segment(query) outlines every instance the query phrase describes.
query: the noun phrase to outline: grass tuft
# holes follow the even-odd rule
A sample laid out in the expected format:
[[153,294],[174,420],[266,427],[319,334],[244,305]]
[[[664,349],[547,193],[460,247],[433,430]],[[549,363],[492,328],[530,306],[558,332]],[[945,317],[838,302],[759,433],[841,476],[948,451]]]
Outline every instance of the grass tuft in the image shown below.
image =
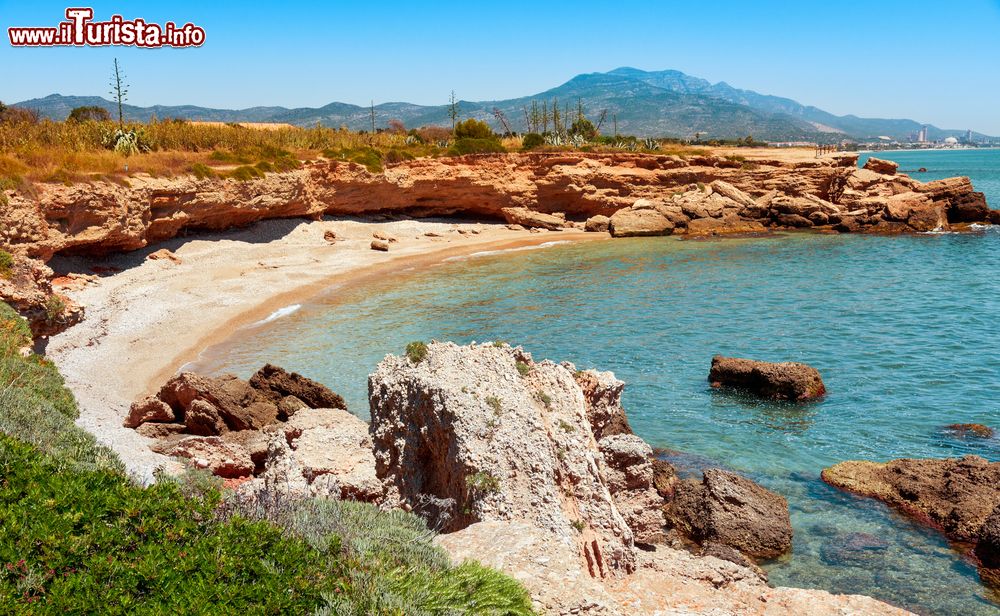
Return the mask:
[[418,364],[426,358],[428,353],[428,348],[427,344],[421,341],[410,342],[406,347],[405,352],[408,359],[414,364]]
[[524,377],[528,375],[531,371],[531,367],[526,363],[522,361],[516,361],[516,368],[520,376]]

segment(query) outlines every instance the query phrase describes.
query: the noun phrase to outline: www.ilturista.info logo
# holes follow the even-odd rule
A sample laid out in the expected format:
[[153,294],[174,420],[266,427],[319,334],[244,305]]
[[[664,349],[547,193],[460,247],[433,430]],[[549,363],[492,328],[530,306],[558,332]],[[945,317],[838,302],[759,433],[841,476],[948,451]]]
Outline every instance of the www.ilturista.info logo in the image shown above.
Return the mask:
[[67,19],[54,27],[9,27],[8,32],[11,45],[21,47],[50,46],[133,46],[149,48],[168,47],[200,47],[205,41],[205,30],[191,23],[178,27],[173,21],[161,25],[147,22],[140,18],[126,20],[120,15],[113,15],[109,21],[93,22],[93,8],[67,8],[65,14]]

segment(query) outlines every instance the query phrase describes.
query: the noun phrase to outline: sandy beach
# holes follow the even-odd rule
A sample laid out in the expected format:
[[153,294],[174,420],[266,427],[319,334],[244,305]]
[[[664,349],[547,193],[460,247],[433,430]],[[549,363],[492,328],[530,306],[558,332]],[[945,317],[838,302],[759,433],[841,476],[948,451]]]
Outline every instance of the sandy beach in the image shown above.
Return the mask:
[[[571,230],[538,233],[508,229],[505,225],[434,220],[378,222],[358,220],[309,221],[295,219],[262,222],[245,229],[177,238],[141,250],[97,260],[79,258],[57,259],[52,264],[57,271],[102,272],[102,276],[80,288],[67,288],[63,292],[86,307],[86,320],[49,340],[45,353],[56,363],[81,406],[78,424],[114,449],[138,479],[150,481],[156,468],[176,469],[174,461],[149,451],[147,439],[120,425],[132,401],[156,388],[203,349],[232,335],[240,327],[267,317],[275,311],[336,285],[362,284],[372,276],[382,277],[436,263],[446,258],[486,250],[500,250],[555,241],[597,240],[608,236]],[[387,253],[370,249],[373,232],[394,238]],[[151,259],[147,256],[164,248],[173,252],[179,260]],[[332,243],[323,237],[332,230],[337,239]]]

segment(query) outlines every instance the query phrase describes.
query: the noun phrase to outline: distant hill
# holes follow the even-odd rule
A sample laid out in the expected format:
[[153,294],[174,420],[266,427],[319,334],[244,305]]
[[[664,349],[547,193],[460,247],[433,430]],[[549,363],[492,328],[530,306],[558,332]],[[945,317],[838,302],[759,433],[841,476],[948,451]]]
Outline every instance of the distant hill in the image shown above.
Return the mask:
[[[722,82],[714,83],[673,70],[650,72],[624,67],[609,72],[578,75],[562,85],[531,96],[497,101],[459,101],[461,116],[487,119],[499,130],[492,109],[501,109],[517,132],[526,129],[525,112],[534,101],[551,103],[557,99],[561,111],[568,107],[572,116],[579,100],[588,116],[595,122],[603,109],[607,111],[602,133],[612,133],[616,121],[619,134],[691,138],[698,132],[705,138],[742,138],[748,136],[771,141],[837,141],[844,138],[865,139],[886,136],[905,141],[923,126],[914,120],[863,118],[852,115],[840,116],[785,98],[739,89]],[[153,117],[226,122],[282,122],[302,126],[325,125],[364,129],[370,126],[370,108],[336,102],[317,108],[254,107],[236,110],[206,108],[191,105],[142,107],[127,105],[123,108],[128,118],[145,121]],[[390,119],[399,119],[407,126],[450,125],[447,105],[427,106],[398,102],[376,105],[376,126],[385,127]],[[115,104],[100,97],[53,95],[16,104],[35,109],[47,118],[64,119],[75,106],[96,105],[116,113]],[[928,126],[928,138],[963,137],[966,129],[944,129]],[[972,133],[979,139],[987,135]]]

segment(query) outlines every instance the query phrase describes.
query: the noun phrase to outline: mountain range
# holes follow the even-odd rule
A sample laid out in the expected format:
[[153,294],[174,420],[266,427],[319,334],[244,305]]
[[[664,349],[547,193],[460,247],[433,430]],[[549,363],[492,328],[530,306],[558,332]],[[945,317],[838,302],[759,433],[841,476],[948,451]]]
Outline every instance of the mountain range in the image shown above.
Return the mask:
[[[752,136],[758,140],[835,142],[844,139],[870,140],[883,135],[898,140],[908,140],[925,125],[910,119],[863,118],[853,115],[837,116],[816,107],[803,105],[793,100],[733,87],[724,82],[714,83],[673,70],[647,71],[625,67],[605,73],[581,74],[556,87],[531,96],[495,101],[458,101],[460,116],[489,120],[498,131],[503,129],[494,118],[494,108],[502,111],[514,131],[525,131],[526,115],[533,102],[551,104],[555,101],[574,118],[578,103],[595,123],[605,109],[602,132],[647,136],[693,138],[697,133],[703,138],[731,139]],[[274,122],[305,126],[346,126],[352,129],[370,128],[371,108],[336,102],[317,108],[256,107],[234,110],[192,106],[123,106],[128,119],[147,121],[153,117],[226,122]],[[448,105],[430,106],[393,102],[375,105],[376,125],[384,128],[390,120],[400,120],[408,127],[451,124]],[[114,112],[115,104],[101,97],[55,95],[23,101],[16,105],[35,109],[45,117],[64,120],[75,106],[96,105]],[[966,129],[943,129],[927,124],[929,140],[966,136]],[[990,138],[980,133],[972,132],[975,139]]]

